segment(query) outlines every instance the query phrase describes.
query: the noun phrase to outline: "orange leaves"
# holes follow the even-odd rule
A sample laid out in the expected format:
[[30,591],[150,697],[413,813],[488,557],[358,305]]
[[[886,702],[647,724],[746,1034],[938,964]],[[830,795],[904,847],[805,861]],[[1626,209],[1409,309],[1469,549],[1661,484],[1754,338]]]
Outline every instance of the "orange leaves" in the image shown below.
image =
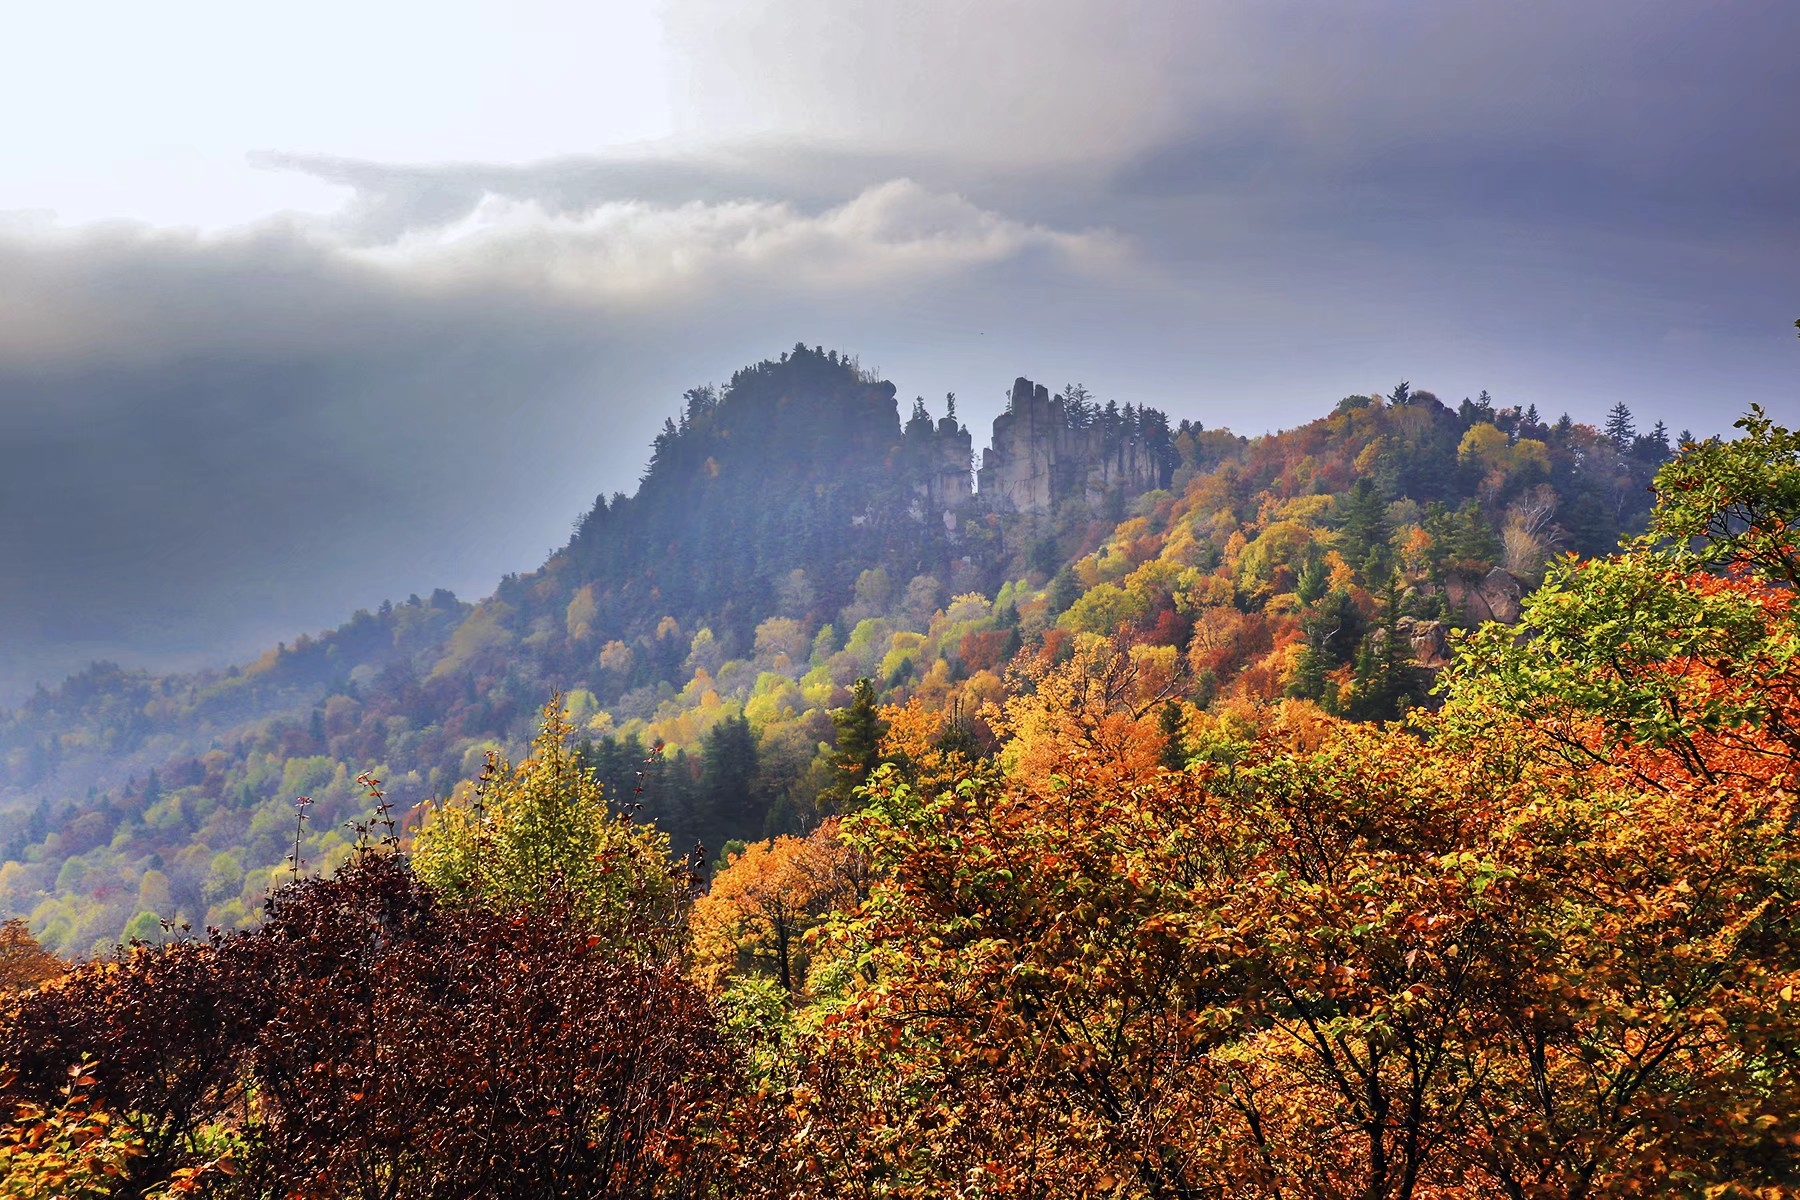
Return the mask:
[[[1753,1185],[1756,1153],[1790,1135],[1799,1090],[1791,1073],[1757,1080],[1744,1064],[1781,1062],[1794,1048],[1793,998],[1800,990],[1791,918],[1772,898],[1796,882],[1792,801],[1730,788],[1634,789],[1626,771],[1571,777],[1508,740],[1473,740],[1462,726],[1427,716],[1390,730],[1344,724],[1298,704],[1245,720],[1225,765],[1159,772],[1132,742],[1144,728],[1128,652],[1087,642],[1065,665],[1036,667],[994,722],[1006,737],[1003,773],[977,772],[929,795],[883,779],[851,828],[877,869],[871,898],[843,934],[869,973],[821,1033],[819,1056],[856,1080],[850,1092],[818,1091],[808,1117],[878,1131],[845,1160],[923,1180],[980,1177],[993,1195],[1086,1194],[1563,1195],[1587,1178],[1595,1195],[1632,1195],[1671,1175]],[[953,1126],[915,1100],[951,1096],[962,1106]]]
[[[69,1071],[69,1079],[54,1106],[29,1102],[15,1105],[10,1122],[0,1125],[0,1194],[14,1200],[74,1200],[112,1195],[117,1181],[132,1160],[144,1154],[143,1138],[129,1123],[120,1122],[90,1099],[96,1080],[89,1071],[93,1064],[83,1061]],[[9,1075],[5,1084],[10,1089],[17,1077]]]
[[829,819],[805,839],[787,836],[748,845],[718,874],[707,894],[696,901],[690,922],[695,979],[715,992],[739,971],[758,970],[772,974],[789,994],[801,989],[809,956],[803,937],[833,908],[853,906],[863,885],[860,860],[838,837],[838,821]]
[[1123,637],[1080,640],[1068,662],[1053,666],[1038,659],[1019,668],[1019,685],[998,711],[986,715],[997,733],[1008,740],[1001,757],[1020,776],[1046,785],[1055,777],[1073,773],[1094,774],[1117,786],[1150,779],[1159,771],[1166,738],[1157,721],[1155,710],[1178,692],[1180,676],[1172,647],[1131,646]]
[[62,960],[42,947],[31,934],[25,920],[13,917],[0,924],[0,995],[12,990],[34,987],[64,973],[69,967]]

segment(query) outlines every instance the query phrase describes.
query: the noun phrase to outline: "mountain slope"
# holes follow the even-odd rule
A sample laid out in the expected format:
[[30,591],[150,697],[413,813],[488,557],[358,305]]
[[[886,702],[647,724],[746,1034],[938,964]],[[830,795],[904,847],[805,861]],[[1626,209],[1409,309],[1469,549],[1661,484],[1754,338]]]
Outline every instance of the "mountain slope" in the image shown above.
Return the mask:
[[615,802],[639,803],[685,846],[809,825],[832,776],[833,711],[867,675],[885,698],[957,709],[979,739],[981,703],[998,695],[1008,661],[1018,653],[1060,654],[1072,638],[1123,631],[1187,667],[1187,696],[1172,728],[1204,709],[1295,695],[1372,718],[1424,699],[1429,666],[1450,627],[1500,615],[1555,550],[1600,551],[1643,522],[1649,476],[1669,450],[1655,437],[1633,439],[1467,400],[1455,411],[1404,385],[1388,397],[1351,397],[1309,426],[1252,441],[1131,406],[1097,405],[1075,387],[1054,398],[1020,380],[1004,446],[990,450],[982,478],[1023,482],[969,495],[970,437],[950,413],[934,422],[919,402],[903,424],[893,385],[867,377],[849,357],[803,347],[738,373],[721,393],[695,389],[658,438],[636,495],[601,499],[547,564],[471,606],[443,592],[357,615],[339,629],[282,646],[242,669],[160,677],[99,666],[1,716],[0,908],[29,914],[40,938],[68,952],[85,952],[168,918],[232,927],[251,921],[294,839],[293,797],[314,799],[301,853],[313,870],[336,863],[348,849],[341,825],[362,810],[358,773],[376,773],[403,807],[421,805],[474,776],[487,749],[519,749],[544,698],[561,689]]

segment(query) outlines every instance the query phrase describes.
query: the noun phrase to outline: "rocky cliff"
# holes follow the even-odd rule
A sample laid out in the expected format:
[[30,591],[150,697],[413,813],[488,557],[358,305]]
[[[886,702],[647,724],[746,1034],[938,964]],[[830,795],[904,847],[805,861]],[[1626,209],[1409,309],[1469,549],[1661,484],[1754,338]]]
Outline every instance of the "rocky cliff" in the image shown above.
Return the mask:
[[945,514],[947,522],[954,526],[954,513],[971,501],[972,436],[967,428],[959,424],[952,410],[934,423],[926,413],[922,401],[915,403],[914,413],[903,429],[904,452],[917,508]]
[[1133,494],[1168,485],[1174,461],[1166,416],[1154,409],[1091,405],[1077,391],[1053,396],[1046,387],[1021,377],[1014,382],[1007,411],[995,419],[991,446],[984,451],[978,475],[979,493],[1001,507],[1030,512],[1047,511],[1067,499],[1078,498],[1095,504],[1117,489]]

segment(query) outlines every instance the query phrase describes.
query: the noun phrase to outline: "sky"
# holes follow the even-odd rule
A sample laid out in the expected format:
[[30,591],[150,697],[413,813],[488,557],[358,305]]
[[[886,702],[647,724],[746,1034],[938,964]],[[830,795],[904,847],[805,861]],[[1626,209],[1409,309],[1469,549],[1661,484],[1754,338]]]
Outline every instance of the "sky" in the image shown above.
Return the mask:
[[950,390],[981,445],[1015,375],[1254,434],[1319,417],[1341,397],[1409,381],[1452,402],[1476,392],[1593,422],[1621,400],[1647,425],[1723,433],[1751,402],[1800,421],[1800,55],[1800,7],[1784,0],[1494,2],[1110,0],[719,0],[261,5],[93,0],[79,5],[8,6],[0,106],[0,534],[0,704],[98,658],[165,668],[239,660],[387,599],[448,587],[471,599],[542,562],[599,494],[633,490],[653,435],[685,390],[802,342],[849,351],[939,412]]

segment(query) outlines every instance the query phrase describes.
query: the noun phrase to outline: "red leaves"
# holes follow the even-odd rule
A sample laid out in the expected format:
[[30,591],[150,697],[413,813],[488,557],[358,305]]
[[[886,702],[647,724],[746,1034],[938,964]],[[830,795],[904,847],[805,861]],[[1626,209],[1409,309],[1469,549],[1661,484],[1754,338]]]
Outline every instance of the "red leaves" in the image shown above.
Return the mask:
[[172,944],[81,969],[63,987],[26,998],[0,1029],[0,1059],[19,1064],[9,1095],[30,1095],[55,1085],[63,1065],[85,1050],[105,1053],[91,1076],[97,1095],[119,1110],[156,1115],[132,1179],[199,1187],[189,1136],[204,1126],[249,1124],[256,1132],[239,1163],[245,1195],[355,1193],[359,1178],[392,1177],[396,1196],[559,1196],[573,1193],[647,1197],[674,1170],[697,1186],[721,1165],[695,1141],[733,1101],[735,1066],[704,999],[682,978],[678,965],[620,953],[599,957],[565,901],[506,915],[438,904],[397,858],[372,854],[330,878],[308,880],[279,894],[264,927],[200,944]]

